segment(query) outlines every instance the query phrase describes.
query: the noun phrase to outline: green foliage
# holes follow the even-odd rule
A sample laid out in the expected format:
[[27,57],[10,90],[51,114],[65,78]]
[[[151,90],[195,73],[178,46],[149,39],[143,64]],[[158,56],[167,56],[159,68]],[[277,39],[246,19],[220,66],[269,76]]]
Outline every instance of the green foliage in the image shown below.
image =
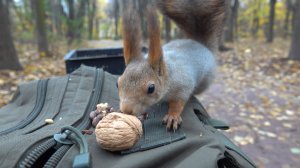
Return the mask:
[[[255,27],[256,26],[258,26],[257,36],[261,38],[264,36],[265,30],[264,30],[266,26],[269,22],[269,8],[270,10],[269,0],[239,0],[241,1],[241,5],[239,13],[238,22],[239,28],[240,26],[239,32],[241,36],[246,37],[253,35],[252,32]],[[284,22],[286,11],[285,1],[283,0],[277,0],[275,12],[276,12],[275,28],[275,32],[278,31],[282,31],[282,29]],[[255,19],[258,20],[258,25],[256,25],[255,21]]]
[[[50,38],[57,37],[66,39],[70,38],[70,31],[74,34],[74,38],[79,40],[88,39],[89,34],[92,34],[93,39],[106,38],[114,39],[115,31],[114,18],[111,13],[112,12],[111,1],[103,0],[87,0],[83,1],[73,0],[74,6],[74,19],[70,18],[69,13],[69,0],[44,0],[43,8],[44,8],[46,15],[46,31]],[[250,37],[263,38],[265,35],[266,27],[269,21],[269,0],[239,0],[240,4],[238,18],[237,32],[239,37]],[[34,18],[29,0],[14,0],[10,9],[12,17],[13,27],[12,25],[14,35],[16,40],[33,41],[35,36],[34,29]],[[277,0],[276,8],[275,33],[276,36],[284,36],[284,34],[291,34],[283,32],[288,31],[291,29],[284,30],[286,13],[286,0]],[[171,35],[176,37],[176,26],[172,22],[171,31]],[[163,19],[161,15],[160,15],[161,30],[163,36],[165,27]],[[122,28],[122,23],[120,18],[118,29],[118,36],[120,36]],[[93,17],[93,30],[89,28],[89,18]],[[88,3],[84,6],[83,15],[80,15],[81,3]],[[93,12],[93,2],[95,2],[96,10]],[[58,23],[55,23],[54,16],[57,16]],[[57,2],[57,6],[53,6],[53,2]],[[122,13],[120,10],[118,13]],[[92,33],[88,32],[92,30]]]
[[18,41],[28,42],[29,41],[34,41],[34,37],[35,38],[32,32],[26,31],[21,31],[15,34],[15,38],[19,40]]

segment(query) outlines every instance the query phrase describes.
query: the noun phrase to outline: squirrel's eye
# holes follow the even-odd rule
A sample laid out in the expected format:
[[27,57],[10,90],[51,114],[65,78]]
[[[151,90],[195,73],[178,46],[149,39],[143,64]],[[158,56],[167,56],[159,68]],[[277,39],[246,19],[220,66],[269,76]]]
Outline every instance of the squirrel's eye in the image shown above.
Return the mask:
[[155,91],[155,86],[156,85],[152,84],[148,86],[148,92],[146,93],[151,94]]
[[116,86],[118,89],[118,82],[116,82]]

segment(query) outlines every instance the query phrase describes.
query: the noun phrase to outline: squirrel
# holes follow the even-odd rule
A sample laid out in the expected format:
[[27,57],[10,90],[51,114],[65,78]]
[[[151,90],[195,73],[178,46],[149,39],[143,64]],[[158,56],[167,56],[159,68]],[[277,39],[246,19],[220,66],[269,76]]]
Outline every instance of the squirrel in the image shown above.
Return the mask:
[[[168,104],[168,114],[162,119],[168,130],[172,129],[176,131],[182,122],[181,114],[186,103],[192,95],[202,93],[212,82],[214,77],[216,66],[216,62],[214,56],[218,43],[218,37],[221,32],[225,16],[225,12],[226,0],[193,0],[189,1],[177,0],[158,0],[156,7],[148,6],[147,15],[149,42],[149,49],[148,54],[143,55],[141,51],[141,42],[142,36],[138,14],[133,8],[127,8],[123,15],[123,50],[126,67],[123,73],[118,79],[117,84],[120,101],[120,110],[127,114],[138,115],[149,107],[161,101],[166,101]],[[162,46],[160,39],[160,28],[156,8],[160,9],[161,13],[172,19],[185,34],[187,38],[174,40]]]

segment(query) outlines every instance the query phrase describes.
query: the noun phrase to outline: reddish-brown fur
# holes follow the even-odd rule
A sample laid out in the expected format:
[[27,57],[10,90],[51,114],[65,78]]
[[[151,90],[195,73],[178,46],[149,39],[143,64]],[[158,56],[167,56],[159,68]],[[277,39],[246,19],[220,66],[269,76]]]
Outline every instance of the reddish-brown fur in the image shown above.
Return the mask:
[[[162,0],[157,4],[162,12],[174,21],[184,32],[189,39],[176,40],[165,45],[164,50],[162,50],[161,44],[158,18],[154,7],[148,7],[148,17],[149,49],[148,58],[141,55],[141,50],[140,46],[141,38],[140,22],[137,14],[135,10],[131,8],[127,8],[123,18],[124,56],[127,67],[118,81],[120,102],[120,108],[124,113],[136,115],[144,112],[147,108],[161,100],[167,101],[169,106],[168,114],[162,119],[166,124],[168,129],[172,128],[176,130],[178,126],[182,121],[181,114],[187,101],[190,96],[200,89],[204,90],[210,83],[213,78],[215,65],[212,53],[217,47],[217,38],[221,31],[224,17],[225,5],[225,0],[191,0],[187,1],[181,0]],[[200,66],[207,67],[203,70],[198,68],[194,63],[187,60],[189,55],[194,55],[190,59],[197,61]],[[149,86],[155,86],[155,91],[149,93]],[[203,74],[203,77],[193,76],[196,74]],[[177,76],[177,66],[181,70]],[[180,60],[180,62],[176,62],[173,58]]]
[[168,125],[166,126],[168,129],[173,128],[173,130],[176,130],[178,125],[180,125],[182,121],[181,116],[181,114],[185,105],[186,102],[181,100],[170,100],[168,103],[168,108],[169,106],[168,113],[164,118],[162,122]]
[[158,5],[161,11],[170,18],[174,20],[179,27],[183,30],[187,37],[198,41],[202,43],[213,51],[217,48],[217,44],[218,36],[220,35],[225,16],[225,0],[191,0],[187,1],[181,0],[163,0],[159,1]]
[[156,10],[153,6],[148,6],[147,10],[148,14],[147,17],[148,25],[149,43],[149,63],[153,68],[154,69],[161,71],[162,71],[162,68],[164,68],[163,63],[163,55],[161,46],[160,33],[160,28],[157,15]]
[[132,10],[130,6],[123,16],[123,39],[124,50],[123,48],[124,53],[125,63],[126,65],[130,63],[131,60],[138,58],[141,56],[141,43],[140,45],[141,40],[142,32],[141,34],[140,21],[136,11]]

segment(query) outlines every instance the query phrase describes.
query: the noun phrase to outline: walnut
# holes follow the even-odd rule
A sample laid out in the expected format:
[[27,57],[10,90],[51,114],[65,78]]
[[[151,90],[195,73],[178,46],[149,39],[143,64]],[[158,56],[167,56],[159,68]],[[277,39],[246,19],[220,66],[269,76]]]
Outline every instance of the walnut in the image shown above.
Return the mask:
[[114,112],[107,114],[97,125],[95,131],[97,143],[104,149],[111,151],[117,151],[124,150],[132,148],[142,135],[143,133],[142,124],[140,120],[136,117],[134,116],[116,112]]

